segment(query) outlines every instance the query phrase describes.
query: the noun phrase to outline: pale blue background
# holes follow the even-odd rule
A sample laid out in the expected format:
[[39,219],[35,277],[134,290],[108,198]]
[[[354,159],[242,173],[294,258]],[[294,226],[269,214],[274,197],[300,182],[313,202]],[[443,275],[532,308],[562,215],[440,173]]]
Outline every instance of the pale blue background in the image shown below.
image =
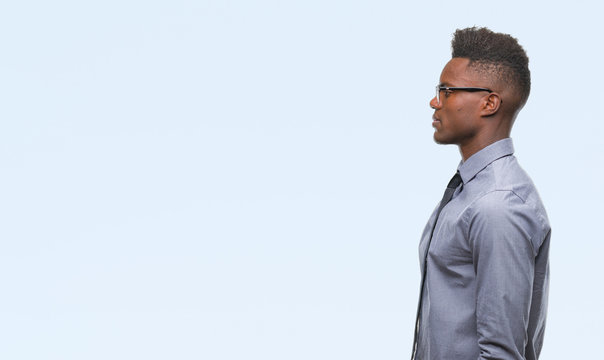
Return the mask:
[[450,57],[450,40],[455,28],[480,25],[515,35],[529,53],[533,78],[532,94],[513,131],[519,160],[537,184],[553,225],[550,312],[542,359],[592,359],[602,339],[602,275],[603,134],[602,7],[596,2],[490,2],[430,1],[423,4],[398,1],[2,1],[0,17],[0,359],[403,359],[409,357],[419,283],[417,245],[422,229],[460,158],[455,146],[437,146],[432,140],[430,100],[441,70]]

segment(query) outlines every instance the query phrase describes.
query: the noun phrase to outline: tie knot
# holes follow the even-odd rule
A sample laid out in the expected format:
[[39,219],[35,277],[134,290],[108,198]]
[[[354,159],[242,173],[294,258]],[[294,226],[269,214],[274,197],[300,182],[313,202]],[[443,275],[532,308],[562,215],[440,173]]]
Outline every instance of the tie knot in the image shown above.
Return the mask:
[[447,184],[447,188],[454,189],[455,189],[462,183],[462,179],[459,172],[456,172],[456,173],[451,179],[448,185]]

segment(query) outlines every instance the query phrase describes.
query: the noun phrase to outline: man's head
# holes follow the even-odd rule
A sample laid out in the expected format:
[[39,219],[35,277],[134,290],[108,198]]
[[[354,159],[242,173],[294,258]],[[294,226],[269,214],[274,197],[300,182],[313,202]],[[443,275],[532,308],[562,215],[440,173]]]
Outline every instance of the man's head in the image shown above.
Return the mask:
[[452,58],[446,65],[441,74],[437,96],[430,101],[430,106],[435,109],[433,125],[435,129],[434,137],[437,143],[459,145],[465,158],[484,147],[495,141],[509,136],[513,122],[520,110],[525,104],[530,92],[530,73],[528,67],[528,58],[516,39],[506,34],[495,33],[485,28],[467,28],[455,32],[452,42]]
[[452,58],[465,58],[470,60],[469,68],[490,78],[493,83],[499,83],[501,88],[508,88],[519,96],[518,105],[521,109],[529,97],[531,84],[530,73],[528,66],[529,60],[524,50],[517,40],[508,34],[496,33],[486,28],[479,28],[473,27],[469,28],[456,30],[452,42]]

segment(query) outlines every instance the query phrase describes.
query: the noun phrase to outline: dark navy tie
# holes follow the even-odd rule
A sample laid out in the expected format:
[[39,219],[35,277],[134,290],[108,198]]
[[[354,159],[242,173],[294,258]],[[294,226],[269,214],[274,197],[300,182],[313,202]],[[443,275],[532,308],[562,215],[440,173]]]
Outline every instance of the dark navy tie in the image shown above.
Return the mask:
[[411,360],[417,360],[415,359],[417,348],[417,342],[418,340],[421,310],[427,266],[427,256],[434,231],[440,214],[443,208],[450,202],[457,187],[462,183],[462,179],[458,171],[452,178],[448,184],[436,214],[436,216],[426,248],[424,258],[419,300],[417,311],[413,344]]

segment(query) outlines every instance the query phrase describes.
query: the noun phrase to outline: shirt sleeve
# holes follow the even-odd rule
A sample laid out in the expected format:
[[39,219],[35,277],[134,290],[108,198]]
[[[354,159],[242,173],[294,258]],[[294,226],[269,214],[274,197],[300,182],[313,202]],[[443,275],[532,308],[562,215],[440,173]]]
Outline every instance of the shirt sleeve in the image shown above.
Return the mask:
[[478,343],[480,351],[479,359],[520,360],[525,358],[524,353],[528,338],[527,331],[534,276],[535,259],[538,249],[533,244],[534,237],[539,233],[538,221],[533,210],[524,201],[511,191],[495,191],[484,196],[475,203],[469,219],[469,238],[472,251],[474,269],[476,276],[476,319]]

